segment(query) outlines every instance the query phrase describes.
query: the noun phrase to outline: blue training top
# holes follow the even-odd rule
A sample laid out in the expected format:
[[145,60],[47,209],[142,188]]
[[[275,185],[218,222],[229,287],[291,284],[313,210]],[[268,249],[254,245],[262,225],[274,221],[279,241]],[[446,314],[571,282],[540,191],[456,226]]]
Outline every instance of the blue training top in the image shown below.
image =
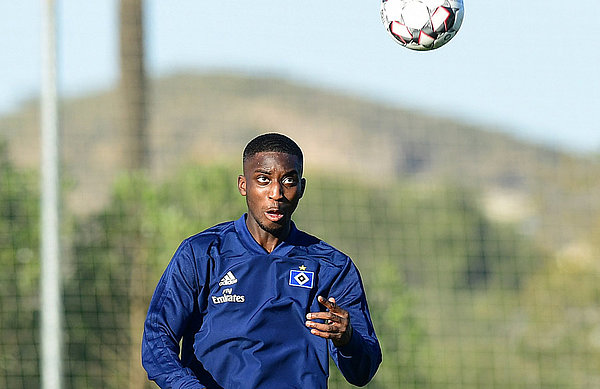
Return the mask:
[[[183,241],[170,262],[159,282],[151,301],[145,325],[142,347],[142,360],[149,377],[162,388],[327,388],[329,353],[347,380],[354,385],[364,386],[374,375],[381,361],[381,350],[373,328],[359,272],[350,258],[326,243],[297,229],[293,223],[289,237],[269,253],[255,241],[246,227],[245,215],[236,221],[220,224]],[[317,295],[335,298],[338,305],[349,312],[353,332],[349,343],[337,349],[331,341],[313,335],[305,325],[306,313],[326,310],[317,301]]]

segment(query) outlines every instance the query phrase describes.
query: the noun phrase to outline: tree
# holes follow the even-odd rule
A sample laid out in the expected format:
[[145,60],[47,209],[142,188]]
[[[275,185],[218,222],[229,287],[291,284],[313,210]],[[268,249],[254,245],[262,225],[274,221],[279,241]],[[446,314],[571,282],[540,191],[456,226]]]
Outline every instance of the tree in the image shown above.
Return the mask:
[[[73,257],[77,258],[72,275],[65,286],[65,302],[69,335],[68,353],[72,359],[83,363],[76,369],[84,374],[70,376],[71,386],[75,388],[85,387],[120,388],[139,383],[140,387],[152,387],[139,363],[140,350],[136,340],[141,339],[144,319],[154,287],[178,244],[186,237],[219,221],[238,216],[243,210],[243,202],[236,189],[234,175],[231,170],[213,166],[185,169],[165,183],[154,184],[142,174],[122,176],[117,182],[110,202],[106,209],[87,219],[78,221],[74,229]],[[137,332],[133,332],[132,312],[142,312]],[[132,294],[131,281],[136,279],[136,295]],[[134,260],[131,253],[137,253],[143,262]],[[131,383],[134,374],[141,378],[139,382]]]
[[123,122],[126,138],[126,148],[128,167],[132,170],[137,170],[147,168],[149,161],[147,125],[147,88],[144,52],[143,0],[120,0],[120,71],[121,75],[120,88],[122,98]]
[[557,254],[555,260],[548,263],[534,274],[528,281],[522,293],[523,307],[522,311],[523,321],[519,342],[521,356],[527,363],[532,376],[531,381],[535,382],[541,387],[551,387],[588,388],[596,386],[599,380],[598,369],[600,362],[600,331],[598,306],[600,305],[600,266],[597,261],[596,248],[586,242],[578,242],[566,250]]
[[39,386],[38,355],[36,344],[39,326],[36,317],[39,307],[39,295],[38,291],[39,279],[39,200],[36,177],[31,173],[17,171],[8,160],[5,144],[0,143],[0,266],[2,270],[0,274],[0,387],[11,388],[30,388]]
[[[123,113],[126,142],[126,158],[130,171],[135,172],[147,169],[149,164],[148,139],[146,121],[146,80],[144,58],[143,0],[120,0],[120,26],[121,92],[123,99]],[[134,235],[124,254],[132,263],[129,282],[129,297],[132,303],[129,310],[130,324],[129,328],[131,349],[130,354],[129,372],[130,380],[129,385],[131,389],[143,387],[146,379],[140,368],[140,353],[141,343],[139,334],[141,330],[145,312],[142,307],[143,297],[146,281],[142,269],[147,261],[146,252],[136,244],[141,238],[140,226],[132,225]],[[136,220],[136,213],[140,210],[133,208],[132,220]]]

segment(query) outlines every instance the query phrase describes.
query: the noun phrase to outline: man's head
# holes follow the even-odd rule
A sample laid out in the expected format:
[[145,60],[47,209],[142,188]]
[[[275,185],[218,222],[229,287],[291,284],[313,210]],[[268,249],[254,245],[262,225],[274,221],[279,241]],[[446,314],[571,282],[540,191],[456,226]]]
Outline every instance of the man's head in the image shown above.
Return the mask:
[[271,133],[258,136],[248,143],[243,153],[243,175],[238,176],[238,188],[241,194],[246,197],[248,212],[247,224],[252,233],[263,231],[280,238],[285,238],[289,232],[292,214],[295,210],[304,192],[306,181],[302,178],[303,164],[303,153],[296,143],[289,138],[280,134]]
[[243,153],[243,163],[246,164],[246,161],[258,153],[265,152],[278,152],[296,156],[299,160],[301,169],[299,172],[300,176],[302,175],[303,161],[303,154],[299,146],[290,138],[284,135],[276,133],[268,133],[266,134],[260,135],[250,141],[246,146]]

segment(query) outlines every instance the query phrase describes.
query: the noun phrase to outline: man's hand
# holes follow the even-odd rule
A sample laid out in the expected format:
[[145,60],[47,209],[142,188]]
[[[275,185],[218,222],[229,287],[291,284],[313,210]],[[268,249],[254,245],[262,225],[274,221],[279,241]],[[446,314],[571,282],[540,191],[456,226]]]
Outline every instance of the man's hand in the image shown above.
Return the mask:
[[[326,308],[327,312],[312,312],[307,314],[306,326],[311,328],[311,333],[326,339],[331,339],[333,343],[337,348],[345,345],[349,342],[352,335],[352,328],[350,322],[349,313],[345,310],[336,305],[335,298],[331,297],[327,301],[323,296],[318,296],[318,302]],[[325,323],[318,323],[311,320],[322,319]]]

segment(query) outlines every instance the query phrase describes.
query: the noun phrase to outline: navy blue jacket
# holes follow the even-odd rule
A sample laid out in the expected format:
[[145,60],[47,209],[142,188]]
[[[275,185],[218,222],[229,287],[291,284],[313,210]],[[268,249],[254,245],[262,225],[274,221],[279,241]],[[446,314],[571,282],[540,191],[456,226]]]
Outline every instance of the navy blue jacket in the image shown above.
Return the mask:
[[[299,230],[293,225],[289,237],[268,254],[253,238],[245,225],[245,215],[236,221],[220,224],[183,241],[170,262],[159,282],[151,301],[145,325],[142,347],[142,360],[149,377],[162,388],[327,388],[329,354],[346,379],[354,385],[364,386],[374,375],[381,361],[381,350],[373,328],[359,272],[349,257],[322,241]],[[317,295],[335,298],[338,305],[349,312],[353,330],[350,343],[337,349],[332,342],[311,334],[305,323],[307,313],[325,309],[317,302]]]

